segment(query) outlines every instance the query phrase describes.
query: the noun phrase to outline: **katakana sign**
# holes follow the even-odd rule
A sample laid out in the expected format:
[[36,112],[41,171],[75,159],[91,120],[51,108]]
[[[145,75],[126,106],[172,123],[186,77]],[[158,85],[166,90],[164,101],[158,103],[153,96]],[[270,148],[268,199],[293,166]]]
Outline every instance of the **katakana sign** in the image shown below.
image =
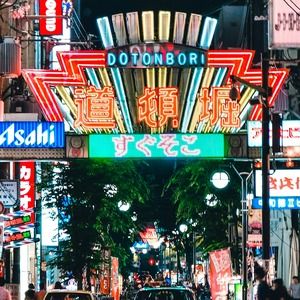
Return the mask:
[[[300,197],[271,197],[273,198],[269,198],[269,205],[270,209],[300,209]],[[262,198],[256,198],[252,199],[252,208],[257,209],[262,209]]]
[[224,157],[224,136],[221,134],[142,134],[130,135],[122,134],[100,135],[89,135],[89,157],[93,158],[98,157],[134,158],[169,157],[203,157],[220,158]]

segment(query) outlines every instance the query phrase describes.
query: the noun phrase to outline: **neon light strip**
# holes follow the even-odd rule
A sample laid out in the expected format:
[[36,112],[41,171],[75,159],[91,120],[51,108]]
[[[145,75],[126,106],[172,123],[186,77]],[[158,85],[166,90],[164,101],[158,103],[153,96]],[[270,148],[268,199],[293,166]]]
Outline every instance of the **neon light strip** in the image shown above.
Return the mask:
[[214,33],[216,28],[217,22],[217,20],[213,18],[207,17],[206,16],[205,20],[201,37],[199,46],[204,49],[208,50],[210,48]]
[[154,15],[153,11],[146,11],[142,12],[142,19],[143,33],[143,37],[145,42],[149,42],[154,41]]
[[62,86],[57,86],[56,89],[58,93],[65,102],[67,105],[72,114],[75,116],[77,115],[77,108],[72,98],[68,92],[67,93],[67,89]]
[[97,23],[100,33],[103,44],[105,49],[110,48],[114,46],[112,34],[110,26],[108,17],[105,17],[97,19]]
[[197,41],[198,39],[200,28],[201,23],[202,19],[202,15],[195,14],[191,14],[190,16],[190,20],[188,30],[186,41],[186,44],[190,46],[196,46]]
[[151,69],[146,69],[146,80],[147,84],[146,86],[148,87],[155,88],[155,69],[153,68],[149,68]]
[[178,44],[182,44],[184,33],[186,18],[187,14],[185,13],[180,12],[176,12],[175,15],[174,27],[173,36],[173,42]]
[[133,133],[133,129],[131,121],[128,107],[126,99],[126,96],[121,76],[120,72],[118,68],[111,68],[111,71],[114,83],[115,83],[116,93],[120,104],[121,110],[123,114],[125,124],[127,132],[129,133]]
[[[126,132],[121,115],[121,113],[118,108],[117,105],[114,105],[114,113],[115,119],[118,125],[118,127],[121,133],[126,133]],[[100,68],[96,70],[98,71],[103,85],[106,86],[112,86],[110,79],[108,75],[107,69],[103,68]]]
[[87,68],[86,70],[88,77],[90,80],[91,84],[95,86],[96,88],[101,89],[101,86],[99,81],[97,77],[95,69],[91,68]]
[[167,83],[167,68],[159,68],[158,73],[158,86],[161,87],[166,87]]
[[[197,97],[196,105],[195,103],[195,108],[193,111],[193,116],[192,114],[189,130],[189,132],[194,132],[196,125],[197,122],[199,118],[201,107]],[[202,88],[209,88],[214,72],[215,68],[208,67],[205,71],[205,72],[201,85],[199,89],[201,91]]]
[[223,81],[228,70],[227,68],[218,68],[218,70],[216,74],[213,82],[211,86],[213,86],[218,87],[222,85]]
[[131,12],[126,14],[126,19],[127,29],[129,39],[129,43],[134,44],[134,43],[138,43],[141,41],[140,38],[140,33],[138,16],[138,12]]
[[188,125],[190,119],[195,102],[197,93],[199,89],[200,84],[203,73],[203,69],[202,67],[198,67],[196,68],[195,68],[189,90],[185,108],[184,116],[183,118],[181,132],[186,134]]
[[161,41],[165,41],[165,42],[169,41],[170,29],[170,23],[171,13],[168,11],[159,11],[159,40]]

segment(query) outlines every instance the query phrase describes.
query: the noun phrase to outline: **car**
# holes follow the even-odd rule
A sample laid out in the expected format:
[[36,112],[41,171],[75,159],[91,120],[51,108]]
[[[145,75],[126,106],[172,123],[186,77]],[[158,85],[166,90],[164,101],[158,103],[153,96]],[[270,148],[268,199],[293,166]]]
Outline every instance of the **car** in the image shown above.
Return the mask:
[[189,288],[178,286],[174,287],[149,287],[140,289],[135,296],[134,300],[196,300],[194,292],[190,289]]
[[85,291],[73,291],[64,289],[62,290],[52,290],[47,292],[43,300],[95,300],[95,298],[91,292]]

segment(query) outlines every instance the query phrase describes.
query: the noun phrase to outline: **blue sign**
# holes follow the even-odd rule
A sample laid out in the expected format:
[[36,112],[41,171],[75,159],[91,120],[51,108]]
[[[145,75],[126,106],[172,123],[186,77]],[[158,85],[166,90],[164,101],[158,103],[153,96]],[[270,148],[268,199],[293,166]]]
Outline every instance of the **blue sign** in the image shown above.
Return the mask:
[[0,122],[0,148],[62,148],[65,146],[64,127],[64,122],[33,122],[29,121],[27,122]]
[[[292,197],[288,196],[290,197],[275,197],[269,198],[269,205],[270,209],[300,209],[300,197]],[[252,208],[257,209],[262,209],[262,198],[254,198],[252,201]]]

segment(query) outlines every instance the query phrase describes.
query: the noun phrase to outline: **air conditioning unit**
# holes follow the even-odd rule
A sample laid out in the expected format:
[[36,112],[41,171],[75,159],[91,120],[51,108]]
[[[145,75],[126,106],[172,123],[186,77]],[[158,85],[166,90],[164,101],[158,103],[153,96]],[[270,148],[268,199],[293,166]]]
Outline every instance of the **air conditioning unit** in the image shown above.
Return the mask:
[[0,75],[7,78],[15,78],[20,76],[21,74],[21,46],[19,43],[15,38],[11,37],[4,37],[3,41],[0,45]]

